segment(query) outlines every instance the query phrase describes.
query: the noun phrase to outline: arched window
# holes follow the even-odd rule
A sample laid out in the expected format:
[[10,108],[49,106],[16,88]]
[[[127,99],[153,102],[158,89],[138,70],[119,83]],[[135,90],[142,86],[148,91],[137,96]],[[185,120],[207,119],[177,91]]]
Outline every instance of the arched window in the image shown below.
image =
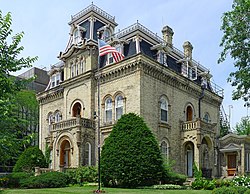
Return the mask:
[[119,96],[116,96],[115,103],[116,118],[116,120],[120,119],[123,113],[123,98],[120,94]]
[[112,120],[112,100],[110,97],[106,99],[105,104],[105,118],[106,116],[105,121],[107,122],[111,122]]
[[76,43],[80,42],[81,38],[80,39],[80,34],[78,29],[76,29],[73,34],[74,44],[78,44]]
[[78,102],[76,102],[73,106],[72,111],[72,115],[73,117],[82,116],[82,113],[81,115],[82,111],[82,107],[80,103]]
[[74,77],[75,73],[74,74],[75,67],[76,66],[72,64],[71,69],[71,77]]
[[91,166],[91,145],[88,141],[85,145],[85,165],[90,166]]
[[205,113],[203,120],[208,123],[210,123],[211,122],[210,117],[208,113]]
[[53,114],[49,114],[48,118],[48,122],[50,126],[54,121],[54,115]]
[[161,146],[161,152],[164,159],[167,159],[168,157],[168,150],[169,152],[168,148],[168,144],[164,141],[162,141],[160,148]]
[[55,122],[57,122],[61,121],[62,117],[61,113],[58,111],[55,113]]
[[80,72],[83,73],[85,72],[85,60],[83,58],[80,63]]
[[186,109],[186,121],[192,121],[193,119],[193,109],[189,104]]
[[160,115],[161,121],[166,122],[168,122],[168,103],[166,98],[162,97],[160,101]]

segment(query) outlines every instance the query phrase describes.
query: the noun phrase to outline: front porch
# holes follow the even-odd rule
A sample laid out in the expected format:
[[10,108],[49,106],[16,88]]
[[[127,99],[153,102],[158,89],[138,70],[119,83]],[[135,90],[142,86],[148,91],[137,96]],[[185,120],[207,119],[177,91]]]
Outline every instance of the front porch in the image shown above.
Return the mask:
[[196,119],[196,120],[184,122],[181,122],[181,136],[183,140],[183,155],[184,171],[188,177],[193,177],[193,165],[195,164],[199,170],[201,169],[203,177],[210,178],[216,175],[215,168],[215,153],[214,149],[215,141],[214,143],[215,129],[216,123],[208,123],[200,119]]

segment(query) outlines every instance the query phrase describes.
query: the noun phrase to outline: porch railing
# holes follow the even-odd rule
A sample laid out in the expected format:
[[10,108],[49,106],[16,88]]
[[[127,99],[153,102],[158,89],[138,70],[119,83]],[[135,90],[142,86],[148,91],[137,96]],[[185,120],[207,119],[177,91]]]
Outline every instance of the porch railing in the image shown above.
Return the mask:
[[216,123],[210,123],[203,121],[200,119],[195,119],[197,120],[184,122],[182,124],[182,130],[185,131],[198,130],[196,129],[206,130],[210,130],[210,131],[212,130],[213,132],[215,125],[216,127]]
[[50,130],[51,132],[61,130],[68,129],[76,127],[81,126],[85,128],[94,128],[94,121],[91,120],[86,118],[73,118],[71,119],[62,121],[55,123],[52,124],[50,128]]

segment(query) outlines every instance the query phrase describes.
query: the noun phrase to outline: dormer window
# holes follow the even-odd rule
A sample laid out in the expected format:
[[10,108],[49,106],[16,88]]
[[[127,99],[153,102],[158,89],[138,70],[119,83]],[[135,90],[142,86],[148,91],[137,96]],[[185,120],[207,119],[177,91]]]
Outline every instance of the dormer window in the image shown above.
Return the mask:
[[158,51],[157,56],[157,61],[162,64],[166,66],[167,66],[167,57],[166,53],[165,53],[162,51]]
[[189,65],[193,63],[188,59],[186,59],[182,64],[182,76],[183,74],[186,78],[187,77],[192,80],[196,80],[197,78],[197,66],[196,66]]
[[61,73],[59,72],[56,73],[51,76],[51,84],[50,88],[51,88],[55,87],[59,85],[61,80]]
[[[112,64],[116,61],[115,60],[113,56],[112,53],[110,53],[107,55],[107,59],[106,64],[109,65],[107,64]],[[115,49],[122,54],[123,54],[123,45],[119,44],[118,44],[114,46]]]
[[75,44],[79,43],[81,39],[79,30],[77,29],[76,28],[73,34],[73,36],[74,44]]

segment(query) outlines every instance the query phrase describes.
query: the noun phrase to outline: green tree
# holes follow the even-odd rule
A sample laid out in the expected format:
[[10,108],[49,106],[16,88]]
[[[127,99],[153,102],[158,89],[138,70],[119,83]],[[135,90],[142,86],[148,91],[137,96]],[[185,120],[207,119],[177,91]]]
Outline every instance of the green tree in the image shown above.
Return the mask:
[[101,154],[101,179],[104,186],[121,187],[128,187],[133,188],[139,186],[149,185],[156,184],[162,178],[163,168],[163,159],[157,142],[151,130],[147,126],[142,118],[132,113],[130,113],[122,116],[114,127],[109,137],[105,141]]
[[221,29],[224,34],[220,46],[223,47],[223,50],[218,61],[219,63],[224,61],[229,53],[234,61],[234,65],[236,68],[235,72],[231,72],[229,76],[228,80],[232,85],[236,87],[236,88],[233,92],[232,96],[234,100],[242,98],[248,104],[250,100],[250,90],[249,92],[250,86],[250,0],[233,0],[232,10],[227,12],[223,14],[222,20],[222,24]]
[[30,147],[25,150],[19,157],[14,167],[13,172],[27,172],[29,173],[34,172],[35,167],[48,167],[48,165],[46,162],[46,161],[45,157],[40,149],[36,146],[32,147]]
[[249,135],[250,133],[250,118],[248,117],[243,117],[240,122],[236,124],[235,128],[235,132],[239,135]]
[[10,12],[4,16],[0,10],[0,156],[0,164],[6,164],[10,160],[16,157],[20,151],[20,145],[22,142],[20,141],[16,132],[18,129],[12,127],[17,126],[18,120],[14,113],[16,110],[16,98],[17,94],[24,86],[26,82],[25,80],[21,80],[9,74],[22,69],[23,68],[30,67],[33,62],[38,58],[36,57],[28,57],[24,58],[19,56],[24,49],[25,48],[19,45],[24,34],[23,32],[16,34],[12,36],[12,31],[11,27],[12,21]]

